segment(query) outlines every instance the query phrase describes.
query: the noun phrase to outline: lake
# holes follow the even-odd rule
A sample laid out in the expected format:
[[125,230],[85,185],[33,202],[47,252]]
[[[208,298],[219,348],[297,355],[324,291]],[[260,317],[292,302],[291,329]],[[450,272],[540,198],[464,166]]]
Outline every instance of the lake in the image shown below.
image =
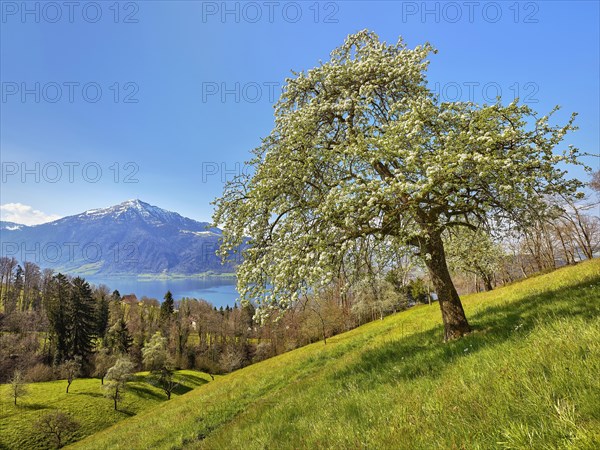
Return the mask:
[[233,306],[238,295],[235,287],[236,279],[232,278],[209,277],[203,278],[157,279],[152,279],[132,277],[103,277],[99,278],[85,277],[88,282],[95,284],[106,284],[112,293],[116,288],[122,295],[134,293],[138,299],[144,296],[157,299],[162,302],[166,292],[170,290],[175,300],[185,297],[207,300],[217,307]]

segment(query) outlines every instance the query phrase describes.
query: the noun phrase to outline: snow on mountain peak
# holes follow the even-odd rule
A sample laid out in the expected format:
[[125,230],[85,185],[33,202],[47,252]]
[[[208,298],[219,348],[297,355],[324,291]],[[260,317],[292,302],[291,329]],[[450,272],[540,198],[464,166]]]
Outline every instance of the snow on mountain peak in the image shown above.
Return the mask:
[[200,222],[186,218],[175,212],[169,211],[156,206],[151,205],[138,199],[131,199],[110,207],[88,210],[77,216],[82,219],[96,219],[109,218],[117,220],[128,220],[136,217],[152,225],[173,225],[185,229],[190,226],[196,231]]
[[7,221],[0,221],[0,230],[13,231],[19,230],[27,226],[25,225]]
[[116,205],[119,206],[130,207],[138,209],[142,209],[149,206],[151,207],[152,206],[138,199],[131,199],[124,202],[123,201],[120,205]]

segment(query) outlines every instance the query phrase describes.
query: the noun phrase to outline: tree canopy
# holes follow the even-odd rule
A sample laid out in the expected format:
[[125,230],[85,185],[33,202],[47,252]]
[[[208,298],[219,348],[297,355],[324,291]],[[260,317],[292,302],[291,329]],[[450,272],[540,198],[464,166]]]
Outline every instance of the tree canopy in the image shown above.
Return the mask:
[[[275,110],[275,127],[254,152],[250,170],[226,184],[222,198],[217,199],[214,222],[224,228],[221,254],[226,258],[243,250],[243,262],[238,269],[238,289],[243,299],[280,307],[293,303],[304,293],[328,285],[338,274],[344,257],[356,243],[365,240],[397,242],[411,247],[425,262],[439,297],[446,339],[456,338],[471,330],[447,269],[442,234],[452,227],[479,228],[493,221],[516,221],[533,209],[542,214],[546,195],[574,196],[582,183],[567,178],[559,163],[578,163],[578,150],[571,146],[561,153],[554,151],[573,126],[575,114],[562,126],[549,124],[554,111],[540,117],[529,107],[520,103],[480,105],[469,102],[442,102],[427,88],[426,71],[433,48],[429,43],[410,50],[400,38],[396,44],[381,42],[375,33],[364,30],[348,37],[342,46],[332,51],[330,60],[309,71],[296,73],[288,79]],[[239,250],[249,237],[248,247]]]

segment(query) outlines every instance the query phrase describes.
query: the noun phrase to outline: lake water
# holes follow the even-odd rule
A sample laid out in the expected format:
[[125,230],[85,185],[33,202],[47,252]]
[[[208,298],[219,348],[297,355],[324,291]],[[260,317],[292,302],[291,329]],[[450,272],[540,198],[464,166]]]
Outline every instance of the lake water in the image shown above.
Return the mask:
[[104,277],[100,278],[86,277],[87,281],[94,284],[104,284],[108,286],[111,292],[116,289],[123,295],[134,293],[138,299],[144,296],[157,299],[162,302],[166,292],[170,290],[176,300],[186,297],[206,300],[218,307],[233,306],[238,295],[235,286],[236,278],[209,278],[155,279],[139,279],[135,277]]

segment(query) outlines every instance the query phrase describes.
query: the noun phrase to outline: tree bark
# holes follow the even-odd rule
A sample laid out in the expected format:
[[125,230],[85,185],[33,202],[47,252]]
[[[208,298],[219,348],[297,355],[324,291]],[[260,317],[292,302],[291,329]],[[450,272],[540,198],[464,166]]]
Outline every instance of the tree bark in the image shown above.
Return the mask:
[[472,331],[465,315],[461,301],[452,281],[447,265],[443,243],[440,232],[430,232],[428,237],[425,241],[422,249],[426,253],[425,261],[436,292],[437,293],[444,326],[444,341],[456,339]]
[[493,290],[492,275],[490,275],[486,274],[482,276],[482,279],[484,283],[485,291],[491,291]]
[[487,291],[491,291],[493,290],[493,286],[489,278],[485,278],[484,281],[485,290]]

